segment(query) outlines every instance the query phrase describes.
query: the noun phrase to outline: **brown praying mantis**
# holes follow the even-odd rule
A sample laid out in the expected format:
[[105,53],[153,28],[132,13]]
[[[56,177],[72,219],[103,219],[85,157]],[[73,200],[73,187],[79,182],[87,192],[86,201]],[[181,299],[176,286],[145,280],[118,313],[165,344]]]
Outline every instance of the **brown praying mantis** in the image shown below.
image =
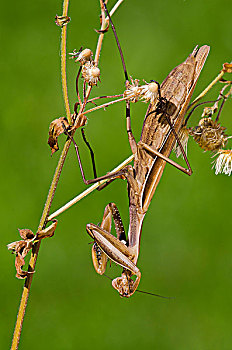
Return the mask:
[[[91,223],[86,226],[87,232],[94,240],[92,251],[92,257],[95,270],[102,275],[105,271],[108,258],[124,268],[121,277],[115,278],[112,282],[113,287],[124,297],[129,297],[137,290],[141,277],[141,273],[137,265],[140,247],[140,241],[143,221],[164,169],[167,162],[171,164],[186,174],[191,175],[192,171],[183,147],[178,136],[181,128],[184,124],[184,117],[200,74],[210,50],[209,46],[205,45],[200,48],[196,47],[183,63],[172,70],[161,85],[153,80],[152,90],[156,97],[152,99],[145,116],[140,140],[137,144],[131,130],[130,103],[128,98],[126,107],[127,129],[129,142],[134,158],[134,166],[128,165],[119,171],[96,178],[96,171],[94,170],[95,180],[86,180],[80,158],[78,147],[71,135],[67,133],[74,143],[83,180],[87,185],[107,178],[110,182],[117,178],[127,179],[129,202],[129,213],[130,219],[127,239],[119,212],[115,204],[111,203],[106,206],[102,222],[100,226]],[[180,149],[187,165],[187,169],[170,159],[169,156],[176,142]],[[115,29],[104,2],[103,3],[114,33],[122,60],[127,87],[129,85],[128,77],[122,52]],[[115,226],[117,237],[111,234],[112,218]],[[136,276],[135,281],[130,277]]]
[[[183,63],[172,70],[160,86],[157,101],[149,106],[144,120],[140,142],[136,142],[131,130],[131,125],[129,109],[127,107],[127,129],[128,137],[131,149],[134,156],[134,166],[129,165],[117,173],[111,173],[94,180],[98,181],[104,178],[114,179],[117,178],[126,178],[128,185],[129,207],[130,220],[127,240],[119,212],[115,204],[111,203],[106,206],[102,222],[100,227],[93,224],[87,224],[86,228],[88,233],[96,242],[93,246],[92,251],[93,262],[96,270],[99,274],[103,274],[106,268],[107,257],[124,268],[121,277],[115,278],[112,282],[113,287],[124,297],[130,297],[136,290],[139,284],[141,277],[141,273],[136,264],[139,256],[141,232],[144,218],[161,177],[167,161],[178,169],[191,176],[192,172],[186,155],[179,139],[178,134],[184,122],[184,117],[196,84],[209,52],[210,48],[206,45],[199,48],[196,47]],[[175,142],[177,142],[182,152],[184,158],[187,165],[187,169],[168,158],[174,146]],[[117,237],[111,234],[111,225],[112,217],[116,228]],[[131,278],[132,274],[136,276],[135,281]]]

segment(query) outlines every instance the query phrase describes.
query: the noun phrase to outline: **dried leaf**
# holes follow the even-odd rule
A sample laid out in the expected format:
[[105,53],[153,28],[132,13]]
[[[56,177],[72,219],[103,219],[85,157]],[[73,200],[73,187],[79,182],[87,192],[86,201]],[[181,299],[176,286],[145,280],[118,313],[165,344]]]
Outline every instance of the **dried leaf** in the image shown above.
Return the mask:
[[223,66],[223,71],[228,73],[232,73],[232,63],[224,63]]
[[28,273],[27,271],[22,270],[22,266],[26,265],[25,264],[25,261],[23,257],[21,255],[17,255],[15,261],[16,272],[16,277],[19,279],[23,279],[27,277]]
[[[105,29],[101,30],[99,30],[95,29],[96,32],[100,34],[106,33],[109,29],[109,21],[107,21],[107,25]],[[102,15],[98,16],[100,17],[100,24],[102,27]]]
[[37,232],[36,237],[36,239],[41,239],[49,237],[52,237],[54,234],[57,224],[57,220],[54,220],[52,224],[48,227],[43,230]]
[[18,254],[22,256],[23,257],[25,257],[28,253],[32,247],[33,245],[34,237],[33,239],[29,239],[18,241],[13,242],[7,245],[8,250],[12,251],[17,256]]
[[22,268],[25,264],[25,260],[24,259],[28,253],[32,248],[35,240],[53,236],[54,234],[55,229],[57,225],[57,220],[54,220],[51,225],[43,230],[39,231],[38,231],[36,235],[29,229],[18,229],[20,236],[24,239],[22,240],[13,242],[7,245],[8,250],[12,251],[16,256],[15,261],[16,272],[16,277],[20,279],[23,279],[33,272],[30,272],[22,270]]
[[94,29],[97,33],[102,34],[106,33],[107,31],[108,33],[109,27],[109,23],[106,28],[104,30],[100,30]]
[[70,129],[70,126],[66,118],[65,117],[61,117],[61,118],[56,119],[53,121],[51,123],[49,127],[49,136],[48,143],[51,149],[52,154],[55,152],[59,150],[57,139],[59,135]]
[[23,271],[22,268],[25,264],[25,260],[24,259],[32,247],[34,242],[35,236],[31,230],[27,229],[19,229],[20,236],[25,239],[18,241],[13,242],[7,245],[9,251],[10,250],[15,254],[16,254],[15,262],[16,272],[16,277],[20,279],[23,279],[27,277],[28,273],[27,271]]
[[34,234],[30,229],[18,229],[19,233],[23,240],[30,239],[34,238],[35,235]]

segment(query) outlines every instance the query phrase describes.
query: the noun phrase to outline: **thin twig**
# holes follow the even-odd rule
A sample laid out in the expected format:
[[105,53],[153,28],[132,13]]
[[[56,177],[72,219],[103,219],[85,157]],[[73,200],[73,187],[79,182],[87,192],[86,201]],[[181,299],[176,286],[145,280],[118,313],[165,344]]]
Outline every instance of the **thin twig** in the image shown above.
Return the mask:
[[118,102],[124,101],[130,99],[130,97],[128,96],[126,97],[124,97],[117,100],[111,101],[101,105],[95,107],[87,110],[88,111],[83,112],[83,114],[87,114],[91,112],[95,111],[102,108],[108,107],[108,106]]
[[109,95],[99,96],[95,97],[87,101],[87,103],[90,103],[96,100],[100,99],[109,98],[113,98],[122,97],[123,95],[124,94],[121,94],[117,95],[111,95],[107,96]]
[[189,105],[188,109],[193,107],[196,103],[197,104],[200,99],[205,96],[208,91],[222,78],[225,72],[222,70],[214,80],[202,91],[202,93],[198,95],[196,99]]
[[[113,7],[110,12],[110,16],[112,16],[117,9],[124,0],[118,0],[118,1]],[[108,20],[108,17],[105,19]],[[105,2],[106,4],[106,1]]]
[[82,70],[82,67],[80,67],[78,71],[78,73],[76,79],[76,91],[78,99],[80,105],[82,105],[82,102],[80,97],[78,85],[79,81],[80,74]]
[[[71,124],[71,116],[69,103],[67,87],[67,83],[66,66],[66,49],[67,29],[67,25],[63,25],[61,29],[61,68],[62,86],[63,94],[66,112],[66,114],[69,124]],[[62,16],[67,16],[68,12],[68,10],[69,0],[64,0],[63,5],[63,12]]]
[[[48,221],[50,221],[68,209],[82,199],[99,187],[101,185],[108,181],[108,179],[103,179],[105,180],[102,180],[93,185],[86,190],[82,192],[82,193],[78,195],[63,206],[57,210],[48,217]],[[114,173],[122,169],[134,159],[134,155],[132,155],[129,157],[115,168],[109,173]]]

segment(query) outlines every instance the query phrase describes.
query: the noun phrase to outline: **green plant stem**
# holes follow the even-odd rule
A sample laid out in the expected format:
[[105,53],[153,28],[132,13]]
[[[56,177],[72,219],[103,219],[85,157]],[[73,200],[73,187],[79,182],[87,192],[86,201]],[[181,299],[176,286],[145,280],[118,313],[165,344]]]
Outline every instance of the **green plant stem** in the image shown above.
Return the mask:
[[[33,275],[34,274],[29,274],[25,281],[16,322],[12,341],[11,350],[17,350],[19,343],[26,309],[30,291]],[[39,225],[38,230],[40,230],[46,225],[46,221],[52,202],[59,179],[67,153],[71,143],[71,140],[66,141],[66,142],[62,152],[54,175],[49,191],[42,215],[40,221]],[[63,25],[62,29],[61,48],[61,63],[62,83],[62,87],[67,117],[71,123],[70,109],[68,99],[67,89],[66,70],[66,39],[67,27]],[[28,272],[34,271],[41,243],[39,240],[35,245],[30,259],[29,263]],[[69,0],[64,0],[63,5],[63,16],[67,16]]]
[[[18,345],[20,340],[21,332],[28,300],[29,295],[33,276],[33,274],[29,274],[25,282],[21,299],[18,313],[12,343],[11,349],[18,349]],[[64,147],[56,169],[49,191],[39,225],[38,230],[41,230],[46,224],[46,219],[49,213],[50,208],[55,192],[61,171],[71,142],[72,141],[68,140]],[[28,271],[30,272],[34,271],[41,243],[41,240],[35,243],[31,257],[29,262],[29,266]]]
[[201,98],[205,96],[208,91],[222,78],[225,73],[223,70],[222,70],[214,80],[203,90],[201,94],[198,95],[196,99],[192,102],[190,106],[191,106],[191,108],[198,103]]
[[[62,87],[64,100],[66,112],[66,114],[69,124],[71,124],[71,116],[69,103],[67,87],[67,83],[66,64],[66,49],[67,29],[67,25],[63,25],[61,29],[61,71]],[[62,16],[67,16],[68,12],[68,10],[69,0],[64,0],[63,5],[63,12]]]

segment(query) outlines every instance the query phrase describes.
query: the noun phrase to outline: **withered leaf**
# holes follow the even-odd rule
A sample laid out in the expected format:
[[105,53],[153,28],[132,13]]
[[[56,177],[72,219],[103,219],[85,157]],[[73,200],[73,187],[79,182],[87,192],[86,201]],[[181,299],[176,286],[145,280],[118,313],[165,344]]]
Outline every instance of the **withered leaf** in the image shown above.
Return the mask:
[[21,237],[24,239],[22,240],[13,242],[7,245],[9,251],[10,249],[16,256],[15,261],[16,273],[16,277],[20,279],[23,279],[27,277],[28,273],[27,271],[23,271],[22,268],[25,264],[25,260],[24,259],[32,247],[34,242],[35,236],[31,230],[27,229],[18,229]]
[[18,254],[22,256],[23,257],[25,257],[29,251],[32,247],[35,235],[34,237],[34,234],[32,239],[27,239],[13,242],[7,245],[8,250],[12,251],[17,256]]
[[34,272],[30,272],[22,270],[22,265],[23,267],[25,265],[25,261],[23,257],[19,255],[17,255],[15,261],[16,272],[16,277],[19,279],[24,279],[30,274]]
[[[99,30],[95,29],[96,32],[100,34],[102,33],[106,33],[109,29],[109,21],[107,21],[107,25],[106,28],[105,28],[101,30],[102,29]],[[98,16],[100,17],[100,24],[102,27],[102,15]]]
[[35,235],[34,234],[30,229],[18,229],[19,233],[23,240],[30,239],[34,238]]
[[224,63],[223,66],[223,71],[228,73],[232,73],[232,63]]
[[54,220],[52,224],[48,227],[43,230],[37,232],[36,237],[36,239],[41,239],[49,237],[52,237],[54,234],[57,224],[57,220]]
[[52,154],[57,151],[59,150],[58,142],[57,139],[59,135],[70,129],[70,126],[66,118],[65,117],[61,117],[52,121],[49,127],[49,134],[48,143],[51,149]]
[[31,230],[27,229],[19,229],[18,228],[20,236],[24,239],[22,240],[13,242],[7,245],[8,250],[12,251],[16,256],[15,261],[16,272],[16,277],[20,279],[23,279],[33,272],[30,272],[22,270],[22,268],[25,264],[25,260],[24,259],[28,253],[32,248],[35,240],[42,239],[48,237],[52,237],[56,228],[57,224],[57,220],[53,220],[52,224],[48,227],[43,230],[37,232],[36,236]]

